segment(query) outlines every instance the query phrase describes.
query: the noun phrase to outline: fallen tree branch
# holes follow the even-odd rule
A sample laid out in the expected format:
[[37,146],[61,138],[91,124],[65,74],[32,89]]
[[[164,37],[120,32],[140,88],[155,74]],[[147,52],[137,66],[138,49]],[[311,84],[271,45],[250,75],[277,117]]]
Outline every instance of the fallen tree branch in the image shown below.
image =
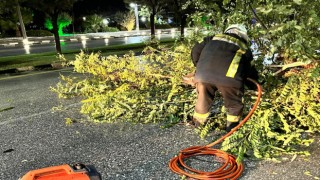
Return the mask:
[[267,67],[273,67],[271,68],[276,67],[281,67],[281,69],[274,73],[272,74],[275,75],[276,75],[286,70],[286,69],[300,66],[306,66],[310,64],[311,62],[312,61],[308,61],[304,62],[296,62],[288,64],[282,65],[270,65]]

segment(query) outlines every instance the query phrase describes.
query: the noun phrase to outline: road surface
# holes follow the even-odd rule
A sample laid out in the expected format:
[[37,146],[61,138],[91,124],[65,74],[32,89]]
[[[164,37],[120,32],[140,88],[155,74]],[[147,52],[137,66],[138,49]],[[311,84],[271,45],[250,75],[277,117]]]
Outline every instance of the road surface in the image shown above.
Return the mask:
[[[80,99],[58,101],[56,93],[49,91],[49,87],[55,85],[59,80],[59,74],[79,76],[68,69],[52,71],[36,71],[25,74],[7,76],[1,75],[0,81],[0,180],[16,180],[30,170],[51,166],[79,162],[89,165],[94,165],[101,174],[104,180],[181,180],[179,176],[171,172],[168,167],[169,160],[177,154],[180,149],[196,145],[205,145],[218,137],[200,139],[192,128],[180,125],[165,129],[161,129],[159,124],[130,124],[126,123],[104,124],[96,124],[78,120],[87,118],[79,114]],[[240,180],[312,180],[320,178],[320,139],[316,138],[314,143],[309,148],[311,156],[307,157],[299,156],[295,158],[289,157],[281,163],[247,160],[245,162],[245,170]],[[68,117],[78,121],[69,126],[64,123]],[[52,108],[63,104],[65,111],[52,111]],[[206,167],[213,167],[209,163]]]
[[[110,45],[121,45],[128,44],[145,42],[145,41],[150,39],[150,37],[148,36],[131,36],[126,37],[120,37],[101,39],[92,40],[88,40],[84,39],[80,41],[75,41],[61,42],[62,49],[62,53],[63,51],[72,50],[77,50],[89,48],[102,47]],[[44,44],[25,45],[25,46],[21,45],[11,46],[4,46],[0,47],[0,57],[13,56],[18,55],[31,54],[49,52],[55,52],[55,44],[53,43],[42,43]],[[162,35],[157,35],[156,38],[160,40],[168,39],[172,39],[172,35],[168,34],[160,34]]]

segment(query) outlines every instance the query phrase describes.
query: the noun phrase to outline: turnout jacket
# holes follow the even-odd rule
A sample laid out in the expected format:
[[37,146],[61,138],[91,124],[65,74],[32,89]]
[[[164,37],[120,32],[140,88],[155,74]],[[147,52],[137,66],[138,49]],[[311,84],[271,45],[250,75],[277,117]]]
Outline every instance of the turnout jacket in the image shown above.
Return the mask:
[[[244,40],[238,36],[234,34],[217,34],[219,35],[205,37],[202,42],[195,45],[192,49],[191,54],[193,63],[196,67],[195,79],[193,80],[196,82],[201,82],[228,87],[234,87],[243,88],[246,78],[249,77],[256,80],[258,79],[258,74],[256,69],[251,65],[251,61],[253,60],[253,56],[251,51]],[[246,85],[250,88],[254,88],[254,84],[250,84],[247,80]]]

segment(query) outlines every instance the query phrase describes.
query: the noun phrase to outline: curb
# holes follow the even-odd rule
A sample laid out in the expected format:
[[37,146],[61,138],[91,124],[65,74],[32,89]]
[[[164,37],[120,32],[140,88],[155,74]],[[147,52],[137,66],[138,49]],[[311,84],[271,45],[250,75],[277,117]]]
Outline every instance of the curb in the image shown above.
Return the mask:
[[0,71],[0,78],[1,80],[1,75],[12,76],[10,75],[18,74],[31,71],[38,70],[55,70],[62,69],[64,68],[62,64],[63,63],[51,63],[53,64],[48,64],[36,66],[27,66],[11,69],[4,70]]
[[[109,37],[103,36],[85,37],[66,38],[62,38],[61,37],[60,42],[80,42],[86,40],[86,41],[106,39],[120,38],[127,37],[132,37],[137,36],[139,35],[136,35],[132,36],[107,36]],[[17,47],[27,45],[33,45],[48,44],[55,43],[55,41],[52,37],[52,39],[42,40],[32,40],[30,37],[30,41],[27,42],[29,43],[24,44],[21,39],[19,42],[13,42],[4,44],[0,44],[0,47]]]
[[[25,66],[17,68],[10,69],[4,70],[0,70],[0,80],[3,75],[8,76],[15,75],[13,74],[18,74],[30,71],[39,70],[57,70],[61,69],[68,68],[63,66],[63,62],[52,62],[51,64],[47,64],[35,66]],[[68,67],[73,67],[73,65],[72,65]],[[138,54],[140,54],[139,52]]]
[[[78,34],[73,36],[67,37],[60,37],[60,42],[80,42],[86,40],[98,40],[105,39],[120,38],[127,37],[144,36],[148,36],[150,32],[150,30],[142,30],[138,32],[134,31],[129,32],[125,31],[114,32],[102,33],[94,33],[82,34],[84,35]],[[27,43],[23,43],[23,39],[19,38],[8,38],[7,41],[9,41],[10,42],[1,43],[1,38],[0,41],[0,47],[14,47],[28,45],[33,45],[48,44],[55,43],[54,37],[52,36],[48,36],[50,37],[29,37]],[[171,28],[173,29],[157,29],[155,33],[156,35],[161,34],[179,33],[179,31],[175,28]]]

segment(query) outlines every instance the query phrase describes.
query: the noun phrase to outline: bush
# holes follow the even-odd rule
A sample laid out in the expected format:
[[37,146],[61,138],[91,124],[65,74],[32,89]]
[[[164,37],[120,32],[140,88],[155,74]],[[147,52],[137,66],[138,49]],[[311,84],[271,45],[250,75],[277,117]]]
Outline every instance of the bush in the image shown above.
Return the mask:
[[106,32],[117,32],[120,30],[118,28],[114,27],[109,27],[107,26],[103,28],[103,31]]
[[120,29],[124,28],[125,30],[130,31],[134,29],[135,25],[135,16],[133,12],[117,12],[115,15],[115,20],[117,23],[117,24],[121,25]]
[[156,29],[167,29],[172,28],[169,24],[155,24]]
[[27,31],[27,36],[32,37],[41,37],[46,36],[50,36],[54,35],[49,31],[45,30],[31,30]]
[[[156,23],[155,26],[156,29],[168,29],[173,27],[168,24],[160,24]],[[144,25],[146,29],[150,29],[151,27],[149,20],[148,22],[144,23],[141,24],[142,28]]]
[[92,32],[96,33],[101,31],[102,30],[104,26],[103,21],[103,17],[100,15],[94,14],[89,16],[88,16],[86,21],[85,22],[86,32]]

